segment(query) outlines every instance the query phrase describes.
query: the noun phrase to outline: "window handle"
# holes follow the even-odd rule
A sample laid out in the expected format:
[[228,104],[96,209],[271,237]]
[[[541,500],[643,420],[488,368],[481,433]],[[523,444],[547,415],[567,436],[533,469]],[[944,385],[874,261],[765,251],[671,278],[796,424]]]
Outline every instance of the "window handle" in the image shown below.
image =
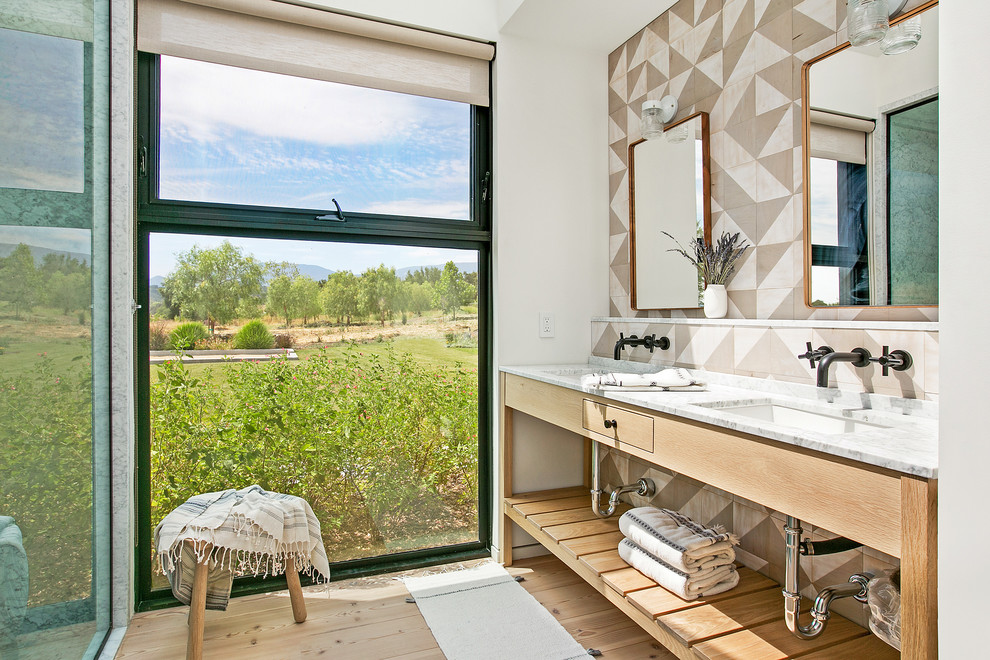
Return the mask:
[[339,204],[335,198],[331,199],[336,209],[336,215],[328,214],[322,215],[315,218],[317,220],[326,220],[342,222],[346,221]]

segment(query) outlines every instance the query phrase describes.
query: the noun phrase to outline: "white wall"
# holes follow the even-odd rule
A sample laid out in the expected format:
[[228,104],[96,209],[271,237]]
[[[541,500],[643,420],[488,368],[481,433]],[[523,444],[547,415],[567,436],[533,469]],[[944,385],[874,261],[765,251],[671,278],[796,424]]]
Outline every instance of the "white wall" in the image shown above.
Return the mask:
[[982,359],[990,320],[990,307],[985,294],[990,288],[990,273],[985,266],[990,249],[985,163],[990,152],[990,138],[980,119],[990,103],[990,85],[984,71],[990,59],[990,42],[984,37],[990,21],[989,3],[949,1],[940,4],[941,43],[940,62],[940,336],[939,569],[939,637],[941,658],[975,657],[984,645],[985,599],[990,587],[990,573],[985,566],[983,549],[990,546],[990,533],[983,514],[986,508],[984,485],[990,465],[990,434],[986,410],[990,388],[990,372]]

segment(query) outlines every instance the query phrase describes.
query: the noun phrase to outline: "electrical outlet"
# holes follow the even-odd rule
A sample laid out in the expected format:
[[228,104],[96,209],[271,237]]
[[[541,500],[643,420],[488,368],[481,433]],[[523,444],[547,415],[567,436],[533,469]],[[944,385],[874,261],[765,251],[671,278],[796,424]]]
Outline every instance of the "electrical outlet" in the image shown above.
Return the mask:
[[539,316],[539,336],[545,338],[551,338],[555,336],[555,327],[554,314],[549,312],[541,312]]

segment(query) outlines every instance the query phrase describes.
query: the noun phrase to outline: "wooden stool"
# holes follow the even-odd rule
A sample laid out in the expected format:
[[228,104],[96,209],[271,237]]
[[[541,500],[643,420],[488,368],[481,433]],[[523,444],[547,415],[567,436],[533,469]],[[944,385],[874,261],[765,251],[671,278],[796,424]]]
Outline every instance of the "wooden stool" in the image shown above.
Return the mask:
[[[188,621],[187,660],[202,660],[203,641],[205,622],[205,611],[209,566],[209,557],[213,547],[208,545],[203,549],[204,560],[197,564],[194,577]],[[285,571],[293,617],[296,623],[301,623],[306,620],[307,614],[299,577],[293,558],[289,557],[286,561]]]

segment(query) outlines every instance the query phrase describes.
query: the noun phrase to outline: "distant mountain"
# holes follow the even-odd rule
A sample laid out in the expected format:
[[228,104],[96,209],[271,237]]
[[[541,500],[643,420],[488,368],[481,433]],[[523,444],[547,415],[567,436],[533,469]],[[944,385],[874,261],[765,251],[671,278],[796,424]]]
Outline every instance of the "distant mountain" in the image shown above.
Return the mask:
[[334,272],[321,266],[308,264],[296,264],[300,274],[303,275],[308,276],[314,280],[317,281],[325,280],[328,276]]
[[[51,249],[29,245],[29,248],[34,258],[36,266],[41,263],[46,254],[51,254],[64,255],[86,264],[90,263],[90,254]],[[8,257],[16,248],[18,244],[0,243],[0,257]]]

